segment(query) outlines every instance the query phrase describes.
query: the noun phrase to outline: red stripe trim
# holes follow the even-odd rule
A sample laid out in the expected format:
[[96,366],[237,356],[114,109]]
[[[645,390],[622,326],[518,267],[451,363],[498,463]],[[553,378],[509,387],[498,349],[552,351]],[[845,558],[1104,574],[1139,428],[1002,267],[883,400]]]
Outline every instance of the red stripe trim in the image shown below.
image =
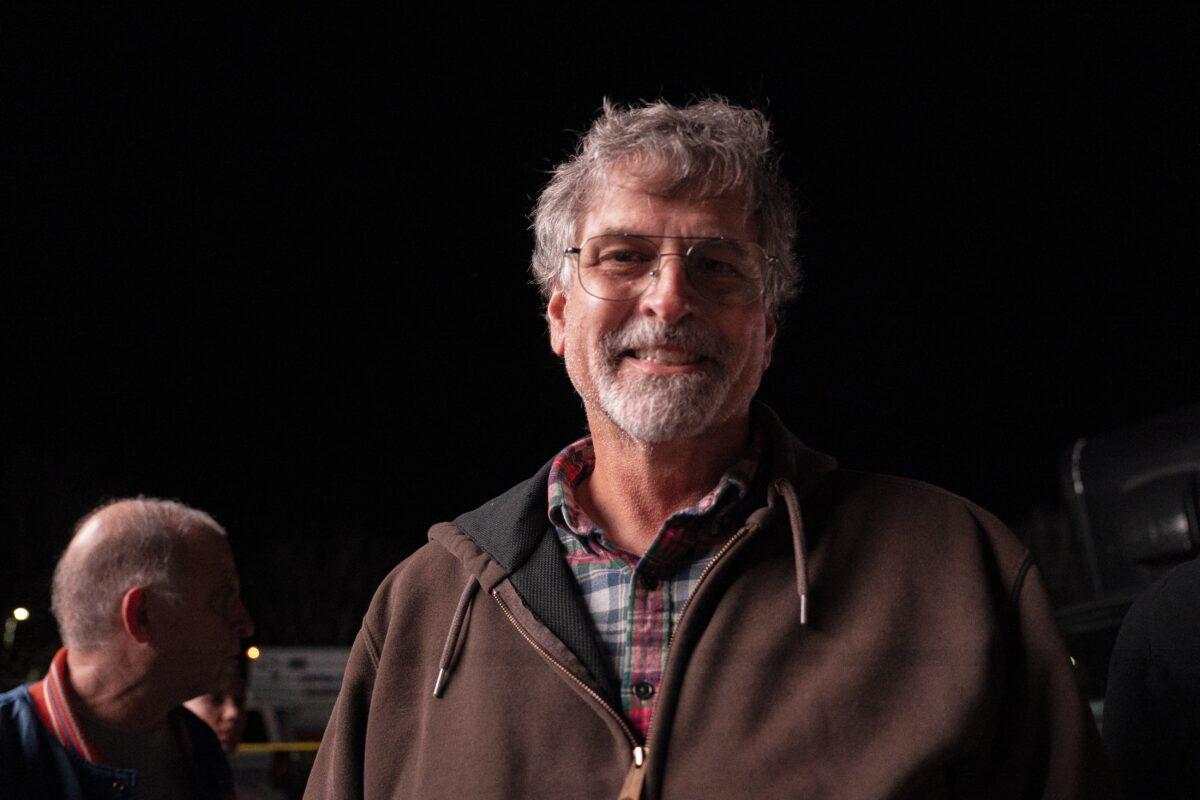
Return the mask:
[[49,709],[47,700],[45,696],[45,679],[33,684],[28,688],[34,704],[35,710],[43,727],[51,731],[61,741],[61,736],[57,728],[57,724]]
[[56,724],[63,732],[62,739],[65,744],[89,761],[79,739],[78,728],[73,719],[64,696],[59,665],[57,655],[48,676],[48,696],[50,708],[56,719]]
[[31,688],[39,717],[45,726],[51,730],[63,746],[73,751],[90,763],[105,764],[86,740],[71,708],[69,697],[70,689],[66,678],[68,674],[67,659],[67,650],[63,647],[55,655],[46,678]]

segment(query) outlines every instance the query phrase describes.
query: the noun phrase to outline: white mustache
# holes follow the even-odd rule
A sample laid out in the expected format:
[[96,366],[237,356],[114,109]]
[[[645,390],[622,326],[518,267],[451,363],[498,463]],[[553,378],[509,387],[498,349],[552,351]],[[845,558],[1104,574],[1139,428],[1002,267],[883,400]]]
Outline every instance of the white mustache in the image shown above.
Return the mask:
[[723,367],[731,358],[733,346],[714,329],[694,318],[689,317],[673,325],[669,325],[650,317],[638,317],[616,330],[605,334],[601,337],[601,346],[610,364],[615,364],[626,351],[650,349],[661,346],[670,346],[682,349],[695,356],[711,360]]

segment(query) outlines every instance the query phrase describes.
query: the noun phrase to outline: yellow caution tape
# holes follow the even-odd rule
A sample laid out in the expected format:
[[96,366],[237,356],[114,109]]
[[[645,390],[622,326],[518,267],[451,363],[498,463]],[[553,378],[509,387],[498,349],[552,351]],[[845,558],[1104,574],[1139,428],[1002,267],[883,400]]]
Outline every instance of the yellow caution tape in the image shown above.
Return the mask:
[[313,741],[306,741],[302,742],[256,742],[240,744],[237,749],[237,753],[311,752],[315,752],[319,746],[319,742]]

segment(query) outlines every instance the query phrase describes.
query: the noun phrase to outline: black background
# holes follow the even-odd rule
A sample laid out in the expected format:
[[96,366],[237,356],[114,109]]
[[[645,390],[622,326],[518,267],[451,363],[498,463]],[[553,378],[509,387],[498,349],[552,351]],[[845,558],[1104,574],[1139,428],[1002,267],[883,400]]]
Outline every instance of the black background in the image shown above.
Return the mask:
[[33,5],[4,11],[3,68],[3,439],[0,445],[0,610],[24,603],[35,614],[20,636],[51,646],[48,576],[76,518],[105,498],[137,493],[178,498],[208,510],[228,527],[261,643],[348,644],[378,579],[423,541],[428,525],[474,507],[524,477],[584,429],[581,409],[547,344],[538,294],[528,283],[528,212],[549,168],[568,152],[606,95],[620,101],[722,94],[770,114],[801,201],[806,290],[789,314],[761,394],[805,441],[850,465],[927,479],[978,501],[1018,528],[1034,509],[1057,503],[1056,460],[1071,442],[1198,400],[1197,166],[1200,162],[1198,11],[1018,10],[948,14],[818,12],[679,20],[594,8],[569,21],[515,9],[491,21],[454,9],[437,18],[251,12],[223,19],[141,9]]

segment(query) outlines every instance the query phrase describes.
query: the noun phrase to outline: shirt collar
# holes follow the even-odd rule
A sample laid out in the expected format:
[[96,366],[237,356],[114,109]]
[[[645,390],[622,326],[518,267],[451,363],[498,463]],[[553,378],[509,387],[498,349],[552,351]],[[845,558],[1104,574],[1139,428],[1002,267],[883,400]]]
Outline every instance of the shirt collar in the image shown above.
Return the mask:
[[588,515],[575,501],[575,488],[592,473],[595,463],[595,455],[591,437],[585,437],[565,447],[553,460],[548,478],[548,500],[549,518],[552,524],[582,537],[586,537],[596,532],[596,527]]
[[[595,453],[591,437],[584,437],[563,449],[553,460],[548,479],[548,514],[550,522],[558,529],[570,532],[585,541],[596,538],[600,532],[595,524],[575,500],[575,488],[594,471]],[[672,523],[699,525],[712,521],[742,500],[747,494],[760,459],[763,447],[763,435],[756,427],[752,433],[750,447],[722,476],[714,488],[694,504],[673,513],[663,524],[664,529]]]

